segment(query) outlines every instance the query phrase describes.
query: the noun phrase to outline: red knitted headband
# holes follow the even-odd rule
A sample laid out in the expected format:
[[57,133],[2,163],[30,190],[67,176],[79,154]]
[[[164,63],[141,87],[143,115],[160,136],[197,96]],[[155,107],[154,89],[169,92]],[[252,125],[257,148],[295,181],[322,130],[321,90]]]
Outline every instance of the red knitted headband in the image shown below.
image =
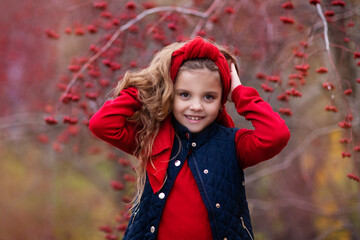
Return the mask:
[[223,54],[219,50],[216,46],[200,37],[197,37],[192,40],[188,42],[182,47],[172,53],[172,58],[170,72],[170,77],[174,83],[180,67],[184,61],[192,59],[207,58],[213,61],[218,67],[222,82],[222,104],[225,104],[228,95],[230,90],[231,80],[229,66]]

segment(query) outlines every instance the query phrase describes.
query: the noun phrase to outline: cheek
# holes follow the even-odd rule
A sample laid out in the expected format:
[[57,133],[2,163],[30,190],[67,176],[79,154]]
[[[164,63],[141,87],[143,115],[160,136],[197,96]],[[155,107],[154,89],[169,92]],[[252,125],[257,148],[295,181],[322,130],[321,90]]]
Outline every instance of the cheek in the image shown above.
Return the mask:
[[182,100],[180,100],[176,98],[175,97],[173,104],[173,114],[177,114],[181,112],[183,107],[182,105],[183,105],[181,101]]
[[222,98],[218,99],[216,106],[217,110],[220,110],[222,108],[221,99]]
[[208,112],[214,115],[218,115],[219,111],[220,111],[221,105],[220,100],[219,103],[212,104],[210,107],[209,105]]

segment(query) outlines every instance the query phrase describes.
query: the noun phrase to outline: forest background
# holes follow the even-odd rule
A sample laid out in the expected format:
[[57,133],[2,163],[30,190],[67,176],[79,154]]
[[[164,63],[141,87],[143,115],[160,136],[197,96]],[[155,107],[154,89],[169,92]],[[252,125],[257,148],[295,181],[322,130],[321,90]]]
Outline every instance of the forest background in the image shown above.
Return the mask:
[[[275,158],[246,170],[247,193],[256,239],[300,239],[360,239],[360,126],[359,122],[360,112],[360,1],[304,0],[283,1],[277,0],[186,0],[182,1],[108,0],[30,0],[8,1],[1,0],[0,5],[0,188],[0,240],[105,239],[120,239],[129,217],[129,201],[134,190],[134,160],[120,151],[96,139],[87,128],[89,118],[111,95],[111,91],[127,70],[134,70],[146,67],[154,53],[169,43],[200,35],[231,47],[240,60],[240,78],[244,85],[256,88],[260,93],[286,121],[292,135],[289,145]],[[230,103],[228,107],[238,127],[253,127],[236,114]]]

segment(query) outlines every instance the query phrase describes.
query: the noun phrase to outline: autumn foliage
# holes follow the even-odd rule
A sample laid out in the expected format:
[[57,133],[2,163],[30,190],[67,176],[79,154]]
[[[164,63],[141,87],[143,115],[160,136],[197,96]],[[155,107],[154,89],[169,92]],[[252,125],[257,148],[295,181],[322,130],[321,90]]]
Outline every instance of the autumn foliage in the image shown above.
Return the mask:
[[[111,91],[123,77],[126,71],[140,69],[147,66],[155,52],[172,42],[186,40],[198,35],[214,40],[229,47],[238,57],[240,64],[240,77],[244,85],[255,87],[260,93],[286,121],[292,133],[290,144],[277,158],[248,172],[250,203],[254,217],[255,233],[259,239],[354,239],[359,236],[359,217],[354,216],[355,208],[358,214],[358,198],[360,170],[360,103],[359,99],[360,79],[359,12],[360,4],[355,1],[307,0],[282,1],[206,0],[178,1],[149,1],[145,0],[115,1],[87,1],[65,0],[62,6],[45,2],[34,13],[31,9],[34,0],[27,0],[23,11],[19,11],[15,5],[8,8],[14,12],[8,26],[0,24],[4,31],[11,25],[13,35],[1,36],[1,48],[5,54],[2,60],[6,70],[0,72],[4,84],[0,91],[0,125],[5,134],[14,136],[16,126],[22,126],[27,135],[38,144],[70,162],[73,156],[108,162],[114,172],[106,181],[106,188],[115,191],[111,196],[117,200],[117,213],[95,228],[107,239],[120,239],[125,229],[130,216],[129,210],[135,183],[134,159],[95,139],[86,128],[93,113],[111,96]],[[12,23],[22,23],[28,31],[27,42],[21,36],[14,38],[18,25]],[[16,117],[20,112],[40,112],[40,116]],[[33,14],[44,17],[33,24],[25,20]],[[339,189],[348,195],[348,200],[340,199],[334,193]],[[297,230],[296,225],[312,222],[306,229]],[[242,119],[237,122],[237,127],[249,127]],[[349,204],[346,212],[340,212],[343,203]],[[336,220],[337,213],[349,221]],[[298,219],[286,215],[293,210]],[[92,163],[82,161],[77,167]],[[271,213],[267,212],[268,208],[278,209]],[[30,121],[36,121],[38,127],[31,125]],[[280,219],[268,224],[273,218]],[[271,183],[277,181],[275,189]],[[291,205],[286,199],[293,199]],[[278,197],[281,204],[275,203]],[[92,174],[85,174],[90,179]],[[329,231],[329,235],[322,234]]]

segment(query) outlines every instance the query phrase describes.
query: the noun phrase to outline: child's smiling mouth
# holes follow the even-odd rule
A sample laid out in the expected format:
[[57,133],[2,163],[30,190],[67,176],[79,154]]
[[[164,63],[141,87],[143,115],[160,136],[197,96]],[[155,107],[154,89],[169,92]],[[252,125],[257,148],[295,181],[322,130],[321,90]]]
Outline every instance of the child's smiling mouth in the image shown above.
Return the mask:
[[186,118],[192,121],[198,121],[203,119],[205,117],[199,116],[185,115]]

